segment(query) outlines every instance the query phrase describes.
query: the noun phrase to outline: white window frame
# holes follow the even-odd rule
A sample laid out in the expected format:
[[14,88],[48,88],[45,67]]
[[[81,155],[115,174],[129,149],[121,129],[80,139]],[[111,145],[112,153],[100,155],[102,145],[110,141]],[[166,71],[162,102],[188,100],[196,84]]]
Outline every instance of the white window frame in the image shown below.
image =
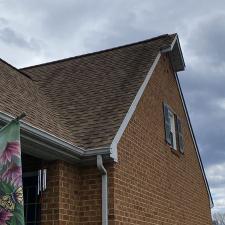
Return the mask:
[[177,150],[177,131],[176,126],[175,115],[171,110],[169,107],[169,112],[170,124],[171,130],[170,130],[172,137],[172,142],[171,147],[176,150]]

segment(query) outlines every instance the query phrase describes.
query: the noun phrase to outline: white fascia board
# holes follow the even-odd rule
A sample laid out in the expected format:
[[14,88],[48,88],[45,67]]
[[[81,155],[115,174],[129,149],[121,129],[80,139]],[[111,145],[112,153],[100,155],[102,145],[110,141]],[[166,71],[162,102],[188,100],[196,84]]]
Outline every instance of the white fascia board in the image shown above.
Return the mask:
[[145,79],[132,103],[122,123],[113,140],[110,147],[111,151],[111,155],[110,153],[111,158],[113,158],[115,162],[118,162],[118,159],[117,146],[132,116],[135,111],[138,104],[141,98],[148,83],[154,71],[156,66],[158,63],[161,56],[161,52],[159,52],[154,61]]
[[[30,124],[21,120],[20,119],[20,124],[21,130],[34,135],[43,139],[45,139],[54,143],[56,143],[65,147],[75,150],[81,154],[85,151],[81,148],[67,141],[56,136],[45,131]],[[15,119],[14,117],[9,114],[0,111],[0,120],[1,120],[6,123],[12,121],[10,120]]]
[[111,156],[117,163],[118,159],[117,146],[129,122],[134,112],[135,111],[139,101],[144,92],[145,89],[153,73],[156,66],[159,61],[161,55],[165,53],[171,52],[176,44],[178,44],[179,49],[182,60],[184,64],[183,57],[179,42],[178,35],[176,35],[170,46],[166,47],[168,48],[162,49],[160,50],[151,67],[144,81],[137,94],[128,111],[122,123],[113,140],[110,147],[111,151],[110,157]]
[[161,50],[161,53],[164,53],[171,52],[174,46],[178,40],[178,35],[176,35],[173,41],[170,46]]
[[176,40],[177,41],[173,44],[177,43],[179,50],[180,55],[184,69],[185,69],[186,66],[185,63],[183,55],[181,48],[180,42],[177,34],[175,38]]
[[[77,159],[77,161],[82,159],[82,158],[94,156],[99,155],[103,155],[110,154],[110,149],[108,148],[102,148],[92,149],[90,150],[79,147],[67,141],[47,132],[28,123],[21,120],[20,122],[21,130],[21,137],[25,137],[24,138],[40,145],[41,146],[46,146],[46,148],[52,149],[52,153],[55,151],[63,156],[69,157],[72,159]],[[11,121],[12,119],[16,119],[11,115],[0,111],[0,121],[7,123]]]
[[182,51],[181,48],[179,40],[178,35],[176,35],[171,45],[168,47],[161,50],[162,53],[167,53],[172,52],[173,48],[174,48],[175,44],[177,45],[181,61],[182,61],[183,71],[185,68],[185,64]]
[[179,80],[177,74],[175,73],[176,82],[178,87],[179,93],[182,103],[182,104],[185,114],[188,124],[189,129],[191,134],[192,140],[194,144],[194,146],[198,160],[199,164],[202,174],[205,184],[209,198],[210,202],[210,207],[213,208],[214,206],[214,205],[211,193],[209,187],[205,172],[201,158],[197,143],[193,130],[190,119],[186,105],[183,94],[181,88]]
[[[117,147],[120,140],[132,116],[135,111],[140,99],[141,98],[148,83],[161,56],[161,54],[171,52],[176,43],[178,44],[179,50],[180,51],[184,67],[185,67],[185,63],[184,62],[182,53],[179,42],[178,35],[176,35],[172,43],[168,48],[164,49],[161,50],[158,54],[147,75],[133,102],[130,107],[123,121],[112,142],[110,148],[110,154],[111,158],[113,158],[115,162],[118,162],[118,154]],[[177,75],[175,72],[176,82],[178,86],[179,92],[182,102],[182,103],[188,123],[192,138],[195,148],[198,160],[204,180],[207,190],[210,201],[210,207],[212,208],[214,204],[207,180],[204,169],[201,159],[197,144],[193,131],[188,113],[184,99],[182,92]]]

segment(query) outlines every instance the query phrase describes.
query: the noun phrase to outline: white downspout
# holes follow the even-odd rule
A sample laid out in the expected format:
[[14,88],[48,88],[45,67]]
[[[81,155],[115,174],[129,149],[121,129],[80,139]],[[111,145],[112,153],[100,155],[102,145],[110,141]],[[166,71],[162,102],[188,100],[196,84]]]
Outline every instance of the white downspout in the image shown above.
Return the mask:
[[108,225],[108,180],[107,173],[106,169],[105,169],[103,164],[102,155],[97,155],[97,167],[100,172],[102,176],[102,225]]

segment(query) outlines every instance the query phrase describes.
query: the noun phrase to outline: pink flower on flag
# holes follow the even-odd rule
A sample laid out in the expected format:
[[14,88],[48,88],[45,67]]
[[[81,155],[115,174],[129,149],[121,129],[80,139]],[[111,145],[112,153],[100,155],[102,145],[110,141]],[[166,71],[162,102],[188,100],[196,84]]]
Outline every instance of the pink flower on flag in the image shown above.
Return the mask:
[[23,186],[22,185],[22,170],[21,166],[17,166],[17,165],[13,163],[14,164],[11,164],[7,170],[1,175],[1,179],[7,182],[9,182],[17,187]]
[[11,162],[13,156],[18,156],[16,157],[20,158],[20,145],[19,141],[11,141],[13,142],[8,142],[6,147],[1,156],[0,157],[0,164],[1,164],[5,165],[7,162]]
[[6,222],[13,216],[11,212],[10,214],[10,212],[5,210],[1,208],[0,209],[0,224],[3,225],[7,225]]

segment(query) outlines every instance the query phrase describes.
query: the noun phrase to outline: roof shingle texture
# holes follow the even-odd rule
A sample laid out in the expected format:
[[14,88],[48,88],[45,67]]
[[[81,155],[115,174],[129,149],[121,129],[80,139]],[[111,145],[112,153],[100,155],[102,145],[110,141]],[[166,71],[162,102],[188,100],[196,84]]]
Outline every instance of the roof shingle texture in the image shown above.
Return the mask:
[[45,99],[46,99],[39,89],[31,79],[4,61],[0,59],[0,75],[1,81],[0,96],[0,111],[10,114],[14,116],[19,116],[22,112],[26,112],[28,116],[24,119],[30,123],[34,126],[41,128],[48,132],[53,133],[58,136],[61,136],[63,133],[63,128],[60,127],[60,123],[57,122],[59,118],[56,113],[51,106]]
[[[161,48],[164,48],[170,45],[174,39],[175,35],[166,35],[136,43],[99,52],[75,57],[30,67],[20,70],[29,75],[33,80],[26,81],[27,85],[18,89],[18,93],[26,91],[26,95],[20,97],[23,99],[24,109],[32,119],[29,121],[37,126],[71,142],[86,149],[90,149],[110,146],[110,145],[118,130],[148,72]],[[21,80],[28,80],[29,78],[22,77]]]

